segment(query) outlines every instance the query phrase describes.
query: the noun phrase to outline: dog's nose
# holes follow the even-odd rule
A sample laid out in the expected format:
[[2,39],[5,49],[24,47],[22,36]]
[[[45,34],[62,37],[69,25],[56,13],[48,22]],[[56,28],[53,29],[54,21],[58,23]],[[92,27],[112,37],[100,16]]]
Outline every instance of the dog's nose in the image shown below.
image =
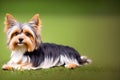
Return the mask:
[[22,42],[23,40],[23,38],[19,38],[19,42]]

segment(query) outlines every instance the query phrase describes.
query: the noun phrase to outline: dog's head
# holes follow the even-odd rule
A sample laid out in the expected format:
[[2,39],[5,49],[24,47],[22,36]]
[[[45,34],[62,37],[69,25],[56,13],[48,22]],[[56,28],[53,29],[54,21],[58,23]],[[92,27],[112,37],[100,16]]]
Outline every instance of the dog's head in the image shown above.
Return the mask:
[[5,23],[4,21],[5,27],[4,31],[6,32],[7,36],[7,44],[10,50],[14,51],[15,50],[25,49],[23,50],[30,52],[38,48],[41,42],[40,33],[41,25],[41,21],[39,17],[39,14],[34,15],[30,20],[29,22],[25,23],[19,23],[12,15],[8,14],[6,14],[5,19]]

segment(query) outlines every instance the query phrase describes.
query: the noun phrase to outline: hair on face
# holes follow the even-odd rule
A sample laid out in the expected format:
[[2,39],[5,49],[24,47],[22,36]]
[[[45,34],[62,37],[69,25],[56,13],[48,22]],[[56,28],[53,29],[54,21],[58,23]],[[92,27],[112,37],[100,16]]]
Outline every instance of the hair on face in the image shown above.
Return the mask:
[[23,43],[27,50],[28,51],[30,52],[33,51],[33,50],[38,48],[41,42],[40,33],[41,25],[41,21],[39,17],[39,14],[34,15],[30,20],[28,23],[19,23],[12,15],[8,14],[6,14],[5,20],[4,25],[5,23],[5,27],[4,31],[6,32],[7,36],[7,44],[10,50],[14,50],[18,48],[16,47],[21,47],[17,44],[19,43],[18,40],[19,38],[23,38],[23,40],[24,38]]

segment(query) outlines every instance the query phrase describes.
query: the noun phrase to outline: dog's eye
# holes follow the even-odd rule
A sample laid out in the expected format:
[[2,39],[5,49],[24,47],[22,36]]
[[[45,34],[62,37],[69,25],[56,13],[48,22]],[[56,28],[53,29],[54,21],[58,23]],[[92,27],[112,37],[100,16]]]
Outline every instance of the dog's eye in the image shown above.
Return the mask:
[[20,33],[16,32],[13,34],[17,35]]
[[30,36],[31,34],[28,32],[25,33],[26,36]]

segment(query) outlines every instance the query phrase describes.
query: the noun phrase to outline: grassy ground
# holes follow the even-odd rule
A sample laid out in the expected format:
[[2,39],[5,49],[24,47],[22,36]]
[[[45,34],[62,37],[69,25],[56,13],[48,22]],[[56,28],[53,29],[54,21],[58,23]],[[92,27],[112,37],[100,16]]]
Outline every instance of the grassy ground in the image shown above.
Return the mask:
[[35,13],[40,13],[43,25],[42,30],[42,40],[45,42],[51,42],[61,44],[68,45],[73,47],[81,53],[81,55],[85,55],[92,59],[93,60],[92,64],[80,67],[72,70],[66,69],[63,67],[57,67],[49,69],[42,69],[34,71],[33,70],[27,71],[4,71],[0,68],[0,80],[53,80],[104,80],[119,80],[120,78],[120,60],[119,55],[120,57],[120,50],[119,52],[120,46],[120,35],[119,37],[120,31],[119,33],[120,27],[120,19],[118,7],[117,2],[113,3],[112,2],[107,4],[107,0],[106,2],[93,2],[95,3],[89,2],[84,2],[82,5],[82,2],[75,2],[77,1],[72,2],[72,0],[63,2],[57,2],[41,1],[34,0],[38,2],[36,2],[32,1],[28,3],[27,2],[20,2],[13,0],[13,2],[3,1],[0,4],[0,13],[1,11],[0,20],[0,67],[9,60],[10,56],[10,52],[6,46],[6,37],[4,31],[3,33],[4,25],[3,25],[5,13],[11,13],[20,21],[25,22],[23,21],[28,21],[34,14]]

